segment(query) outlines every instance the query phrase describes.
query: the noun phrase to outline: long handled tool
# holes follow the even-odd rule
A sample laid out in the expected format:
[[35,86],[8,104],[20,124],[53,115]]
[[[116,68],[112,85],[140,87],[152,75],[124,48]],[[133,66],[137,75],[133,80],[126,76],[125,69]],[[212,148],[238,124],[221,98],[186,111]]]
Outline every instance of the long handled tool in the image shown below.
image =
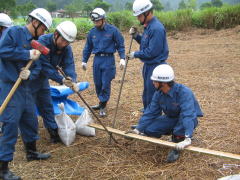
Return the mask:
[[[12,97],[16,90],[19,86],[22,81],[22,80],[19,76],[18,78],[14,85],[5,99],[0,108],[0,115],[2,114]],[[44,46],[42,45],[38,42],[34,40],[30,42],[32,43],[31,44],[32,48],[39,50],[42,54],[46,55],[48,54],[50,50]],[[33,62],[33,60],[30,60],[27,64],[25,68],[23,69],[28,70],[30,68]]]
[[[117,103],[115,111],[114,116],[112,127],[114,128],[116,124],[116,120],[118,109],[119,104],[121,96],[123,85],[124,81],[127,68],[128,62],[128,58],[126,58],[126,64],[124,68],[124,71],[122,76],[120,88],[118,96]],[[131,39],[129,48],[128,53],[132,52],[131,51],[133,39],[133,36],[131,36]],[[111,139],[109,139],[109,143],[111,143]]]
[[[110,133],[106,127],[94,112],[92,109],[84,99],[79,92],[76,92],[77,94],[83,102],[88,108],[97,120],[108,134],[109,134],[110,138],[114,140],[114,142],[118,144],[117,140],[113,137],[112,133]],[[63,76],[63,77],[67,79],[68,78],[61,68],[62,67],[57,66],[56,67],[58,70]]]
[[[145,136],[134,134],[131,133],[127,134],[123,131],[109,127],[107,127],[110,132],[114,134],[124,136],[124,137],[136,139],[152,143],[166,146],[174,148],[176,144],[176,143],[165,141],[158,138],[156,138]],[[185,150],[202,153],[206,154],[213,155],[220,157],[228,158],[233,159],[240,160],[240,154],[234,154],[226,152],[218,151],[202,148],[191,146],[189,146],[185,148]],[[100,126],[97,124],[92,123],[87,126],[94,128],[104,131],[104,129]]]

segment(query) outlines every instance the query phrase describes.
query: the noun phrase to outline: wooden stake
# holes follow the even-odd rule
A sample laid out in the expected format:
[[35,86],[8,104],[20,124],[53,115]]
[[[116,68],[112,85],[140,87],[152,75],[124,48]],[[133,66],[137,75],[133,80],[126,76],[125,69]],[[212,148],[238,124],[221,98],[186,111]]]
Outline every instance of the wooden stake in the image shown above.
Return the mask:
[[[175,143],[162,140],[155,138],[129,133],[130,134],[125,134],[125,132],[120,130],[109,127],[107,127],[108,131],[114,134],[120,135],[126,137],[140,140],[152,143],[166,146],[171,147],[175,147]],[[184,149],[187,150],[201,153],[213,155],[221,157],[229,158],[233,159],[240,160],[240,155],[231,153],[218,151],[202,148],[192,146],[188,146],[188,147]],[[93,123],[88,125],[90,127],[105,131],[104,130],[104,128],[100,125]]]

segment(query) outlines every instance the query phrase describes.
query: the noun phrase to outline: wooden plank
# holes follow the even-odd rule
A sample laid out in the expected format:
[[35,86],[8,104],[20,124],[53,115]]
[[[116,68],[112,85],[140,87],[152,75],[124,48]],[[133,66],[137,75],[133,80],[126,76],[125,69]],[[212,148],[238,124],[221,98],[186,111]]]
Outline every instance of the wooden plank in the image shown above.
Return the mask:
[[[175,143],[166,141],[159,139],[146,136],[143,136],[130,133],[129,134],[125,134],[125,132],[120,130],[109,127],[107,127],[108,131],[114,134],[123,136],[148,142],[161,145],[172,147],[175,147]],[[188,147],[184,149],[187,150],[201,153],[213,155],[223,157],[239,160],[240,160],[240,155],[226,152],[218,151],[202,148],[192,146],[188,146]],[[105,131],[103,127],[100,125],[93,123],[92,123],[87,126],[95,128],[99,130]]]

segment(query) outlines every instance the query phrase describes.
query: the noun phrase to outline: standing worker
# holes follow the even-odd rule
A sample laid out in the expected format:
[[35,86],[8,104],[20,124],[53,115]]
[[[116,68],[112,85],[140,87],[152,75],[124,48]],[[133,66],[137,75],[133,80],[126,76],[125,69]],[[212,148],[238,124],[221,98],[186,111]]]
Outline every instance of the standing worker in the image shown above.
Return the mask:
[[8,15],[4,13],[0,13],[0,39],[3,33],[7,28],[12,26],[12,24],[13,24],[11,19]]
[[151,102],[140,119],[137,126],[129,132],[137,134],[143,134],[148,136],[160,138],[163,134],[164,135],[172,134],[172,141],[176,143],[175,149],[169,152],[167,159],[167,162],[173,162],[178,159],[180,154],[180,150],[182,150],[186,147],[191,144],[191,139],[194,130],[198,124],[197,116],[202,118],[203,114],[197,101],[192,91],[187,87],[183,85],[174,82],[174,72],[170,65],[163,64],[156,67],[153,72],[151,78],[153,82],[155,89],[156,90],[154,94]]
[[52,23],[52,19],[50,14],[47,10],[40,8],[34,10],[29,14],[28,23],[26,26],[14,26],[7,29],[0,41],[0,59],[1,57],[0,66],[0,103],[1,105],[19,76],[23,80],[14,93],[6,108],[0,116],[0,120],[2,123],[2,131],[0,137],[0,179],[7,180],[17,180],[22,178],[13,174],[8,167],[8,163],[13,160],[13,154],[15,150],[15,145],[17,141],[18,133],[18,128],[20,129],[22,138],[26,152],[26,157],[28,161],[35,160],[42,160],[50,158],[50,154],[42,154],[36,151],[36,140],[38,140],[38,123],[36,113],[35,105],[30,87],[30,81],[36,78],[36,70],[32,68],[28,70],[23,69],[31,59],[33,61],[35,66],[41,53],[37,50],[31,48],[31,44],[32,39],[36,39],[47,30],[48,30]]
[[126,65],[125,58],[125,52],[124,41],[123,37],[120,32],[115,26],[111,25],[106,22],[106,14],[104,10],[100,8],[95,8],[90,15],[91,20],[95,23],[95,27],[91,29],[88,35],[86,43],[83,51],[82,66],[83,70],[86,70],[88,60],[91,54],[91,53],[95,54],[93,65],[93,72],[95,88],[97,96],[99,100],[99,104],[91,107],[95,110],[100,110],[99,114],[101,117],[106,116],[106,105],[110,98],[111,88],[111,81],[115,78],[116,70],[114,52],[118,51],[120,58],[120,68],[122,69]]
[[[79,91],[77,84],[72,82],[76,82],[76,76],[75,67],[72,49],[70,43],[74,42],[77,34],[77,30],[76,26],[73,22],[69,21],[64,21],[57,26],[55,31],[56,32],[41,36],[38,41],[43,45],[50,49],[50,53],[46,56],[40,56],[40,59],[42,66],[41,72],[36,80],[32,81],[31,85],[34,99],[38,108],[39,112],[43,119],[44,125],[47,129],[50,135],[50,139],[52,143],[61,142],[60,138],[58,134],[58,127],[55,121],[54,112],[52,101],[50,93],[50,87],[48,79],[52,79],[60,84],[65,84],[66,86],[73,87],[75,91]],[[57,70],[56,66],[62,67],[65,74],[70,77],[66,80],[61,76]]]
[[155,90],[150,78],[154,68],[161,64],[165,64],[169,54],[168,45],[166,37],[166,33],[165,29],[163,25],[157,18],[153,16],[153,4],[148,0],[135,0],[133,4],[133,15],[136,16],[140,24],[144,26],[144,31],[142,35],[140,35],[135,27],[130,28],[129,32],[133,37],[140,45],[140,50],[135,52],[131,52],[128,56],[129,59],[138,58],[144,63],[142,73],[144,84],[144,88],[142,98],[144,109],[141,111],[144,111],[150,103]]

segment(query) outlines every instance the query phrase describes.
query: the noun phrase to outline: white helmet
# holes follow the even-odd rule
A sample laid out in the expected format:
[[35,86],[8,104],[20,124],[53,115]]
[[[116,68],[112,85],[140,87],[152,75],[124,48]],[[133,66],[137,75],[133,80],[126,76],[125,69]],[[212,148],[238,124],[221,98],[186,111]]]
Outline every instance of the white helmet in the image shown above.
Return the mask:
[[63,21],[65,22],[61,22],[56,28],[56,29],[60,34],[63,38],[69,42],[73,42],[75,40],[77,33],[77,28],[76,26],[73,22],[69,21]]
[[34,10],[29,14],[29,16],[34,18],[38,20],[43,23],[46,27],[48,30],[51,27],[52,23],[52,19],[51,15],[46,9],[42,8],[38,8]]
[[92,21],[97,21],[103,19],[107,18],[106,17],[106,15],[105,11],[101,8],[96,8],[90,13],[90,17]]
[[150,0],[135,0],[133,4],[133,15],[136,16],[140,16],[138,15],[142,14],[147,11],[151,9],[152,9],[153,5]]
[[166,64],[161,64],[163,65],[158,65],[153,71],[151,78],[151,80],[161,82],[169,82],[174,80],[174,72],[171,66],[170,66]]
[[12,25],[13,23],[11,19],[8,15],[4,13],[0,13],[0,26],[7,27],[13,26]]

